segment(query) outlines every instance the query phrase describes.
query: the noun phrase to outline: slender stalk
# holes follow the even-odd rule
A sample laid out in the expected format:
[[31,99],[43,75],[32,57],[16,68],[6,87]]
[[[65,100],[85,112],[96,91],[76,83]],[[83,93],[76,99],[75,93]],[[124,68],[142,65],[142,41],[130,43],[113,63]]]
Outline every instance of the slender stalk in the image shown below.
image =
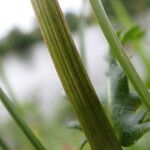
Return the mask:
[[[124,3],[120,0],[109,0],[112,7],[120,23],[121,23],[123,27],[127,27],[134,26],[136,24],[132,18],[132,16],[131,18],[128,12],[123,4]],[[150,87],[150,63],[149,56],[144,53],[143,48],[144,50],[142,43],[142,39],[135,41],[133,41],[133,44],[137,53],[138,53],[143,62],[145,70],[146,70],[146,84],[149,89]]]
[[25,135],[35,148],[36,149],[41,150],[45,150],[44,146],[41,143],[29,127],[22,118],[22,117],[17,111],[14,105],[13,104],[5,94],[2,90],[1,88],[0,91],[0,98],[3,104],[12,117],[18,125]]
[[139,95],[141,99],[148,109],[150,110],[150,95],[148,91],[144,85],[141,79],[133,66],[125,52],[121,43],[116,34],[114,29],[113,28],[111,24],[103,7],[101,0],[90,0],[90,2],[92,6],[99,24],[100,25],[107,40],[111,48],[113,54],[117,59],[127,76],[135,89]]
[[79,120],[92,149],[93,150],[121,150],[121,147],[107,118],[103,110],[99,100],[91,83],[82,63],[69,31],[65,20],[57,0],[31,0],[33,7],[41,29],[45,42],[47,45],[55,66],[64,88],[69,99],[79,119]]

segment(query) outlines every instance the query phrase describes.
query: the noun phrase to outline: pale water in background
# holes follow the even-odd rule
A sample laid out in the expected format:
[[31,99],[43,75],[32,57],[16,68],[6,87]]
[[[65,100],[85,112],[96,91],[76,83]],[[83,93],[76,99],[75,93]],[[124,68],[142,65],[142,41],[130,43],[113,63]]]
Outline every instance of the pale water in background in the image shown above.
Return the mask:
[[[49,54],[47,49],[43,43],[38,43],[32,47],[30,58],[28,60],[30,61],[24,61],[15,55],[13,54],[6,57],[4,62],[4,66],[5,72],[15,95],[20,104],[21,103],[32,100],[33,96],[39,104],[44,113],[48,113],[51,118],[57,108],[57,105],[64,102],[60,99],[61,94],[63,93],[63,89],[60,82]],[[107,63],[106,59],[108,47],[107,43],[102,33],[99,29],[99,27],[93,26],[94,27],[87,28],[85,32],[86,32],[85,36],[86,54],[87,58],[88,66],[87,70],[94,86],[97,92],[101,90],[106,83],[106,79]],[[138,19],[140,23],[145,28],[150,31],[150,20],[149,16],[150,12],[146,12],[141,15]],[[141,64],[139,61],[138,57],[134,57],[133,61],[137,70],[142,74],[143,70]],[[8,113],[0,102],[0,119],[7,119]],[[77,35],[74,35],[74,40],[78,48],[78,40]],[[146,49],[148,49],[150,45],[146,39],[147,45]],[[148,40],[150,35],[146,35]]]

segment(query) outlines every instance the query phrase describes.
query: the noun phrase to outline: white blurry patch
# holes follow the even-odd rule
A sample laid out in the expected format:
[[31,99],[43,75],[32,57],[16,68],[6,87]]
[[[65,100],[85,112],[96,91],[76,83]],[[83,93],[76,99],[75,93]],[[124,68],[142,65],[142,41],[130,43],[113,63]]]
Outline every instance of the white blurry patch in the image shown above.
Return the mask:
[[1,1],[0,10],[0,20],[1,18],[0,25],[0,36],[5,34],[14,26],[18,26],[26,30],[28,30],[32,27],[31,26],[33,19],[34,14],[30,3],[30,0],[4,0],[6,1]]
[[[43,44],[37,44],[32,47],[30,58],[27,62],[23,62],[20,57],[16,57],[14,54],[10,55],[5,58],[4,65],[5,73],[7,77],[15,95],[19,101],[19,103],[32,100],[33,96],[38,104],[39,102],[40,108],[50,116],[54,114],[57,108],[57,104],[63,103],[62,99],[59,98],[62,94],[63,89],[61,85],[60,81],[57,75],[53,64],[47,49]],[[88,72],[93,83],[95,88],[98,89],[104,85],[105,75],[107,67],[106,61],[105,57],[107,52],[107,44],[102,33],[99,28],[94,26],[86,29],[85,41],[86,49],[86,53],[88,64]],[[75,35],[75,42],[78,48],[79,46],[79,39]]]
[[[35,16],[32,8],[30,0],[1,0],[0,3],[0,38],[6,34],[7,34],[9,30],[15,26],[16,26],[26,31],[30,31],[34,25],[34,20]],[[78,12],[80,7],[81,0],[74,0],[76,1],[68,0],[59,0],[61,7],[65,12],[68,11],[73,11]]]

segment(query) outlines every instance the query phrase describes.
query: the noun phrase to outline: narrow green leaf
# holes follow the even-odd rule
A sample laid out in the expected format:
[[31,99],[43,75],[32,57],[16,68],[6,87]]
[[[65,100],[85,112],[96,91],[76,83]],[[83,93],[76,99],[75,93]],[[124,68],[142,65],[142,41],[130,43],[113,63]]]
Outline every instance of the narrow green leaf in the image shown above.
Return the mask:
[[130,61],[124,50],[122,45],[113,28],[111,24],[103,7],[101,0],[90,0],[90,2],[92,6],[99,24],[100,25],[107,40],[111,48],[113,54],[116,58],[120,64],[130,81],[135,89],[139,95],[141,99],[148,109],[150,110],[150,95],[148,91],[144,85],[141,79]]
[[144,29],[143,31],[139,25],[134,25],[136,26],[133,26],[124,30],[121,34],[122,39],[121,37],[121,43],[123,44],[127,42],[131,42],[132,43],[142,38],[143,38],[143,37],[145,34]]
[[33,7],[41,29],[44,38],[47,45],[55,66],[64,88],[69,99],[79,119],[79,120],[92,149],[93,150],[121,150],[121,147],[105,114],[98,98],[91,83],[82,63],[69,31],[65,20],[57,0],[31,0]]
[[16,108],[13,104],[5,94],[0,87],[0,98],[3,104],[9,113],[18,125],[28,139],[36,149],[41,150],[45,150],[44,146],[41,143],[29,127],[22,118],[22,116],[18,113]]
[[[110,0],[111,5],[118,19],[122,25],[122,26],[127,27],[134,26],[136,23],[135,22],[129,14],[126,9],[122,1],[123,0]],[[142,42],[142,35],[144,35],[144,31],[143,34],[141,31],[141,38],[137,39],[138,40],[133,40],[132,43],[136,52],[137,52],[143,62],[144,66],[144,68],[146,71],[146,85],[149,89],[150,87],[150,61],[149,57],[146,53],[145,55],[144,48]],[[121,21],[125,19],[127,21]],[[128,16],[126,17],[129,19],[126,19],[127,18],[123,16]],[[120,7],[115,7],[118,5]],[[117,3],[119,4],[116,4]],[[122,14],[123,12],[123,15]]]

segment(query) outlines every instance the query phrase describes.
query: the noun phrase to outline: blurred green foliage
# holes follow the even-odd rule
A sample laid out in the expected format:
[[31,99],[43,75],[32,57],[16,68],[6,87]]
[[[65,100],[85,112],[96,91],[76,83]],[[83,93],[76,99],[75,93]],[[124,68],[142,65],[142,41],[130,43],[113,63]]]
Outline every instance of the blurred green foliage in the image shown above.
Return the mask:
[[[47,149],[58,150],[78,150],[81,136],[82,138],[82,133],[73,131],[66,128],[67,124],[70,120],[74,120],[75,116],[73,112],[71,107],[67,101],[62,101],[62,103],[55,115],[53,120],[47,117],[48,113],[46,116],[41,112],[40,107],[36,101],[32,101],[31,103],[24,103],[21,108],[23,113],[24,118],[25,118],[30,126],[43,143],[45,144]],[[12,52],[21,53],[28,52],[28,49],[35,43],[42,40],[41,34],[38,28],[34,29],[31,33],[26,33],[22,31],[18,28],[13,28],[4,38],[0,40],[0,53],[3,55]],[[13,120],[9,118],[6,122],[0,125],[0,135],[3,139],[8,145],[8,147],[11,147],[11,150],[17,150],[15,149],[24,150],[33,150],[32,146],[24,136],[20,130],[16,125]],[[122,0],[127,9],[131,15],[135,15],[145,10],[150,7],[150,0]],[[70,29],[73,33],[79,31],[79,20],[80,20],[78,15],[72,12],[68,12],[66,15],[66,19],[68,23]],[[125,148],[125,150],[149,150],[149,146],[150,134],[146,134],[143,138],[139,140],[136,144],[128,148]],[[102,0],[106,9],[108,14],[114,17],[115,16],[111,7],[108,0]],[[95,22],[92,13],[86,17],[86,24],[90,25]],[[87,146],[83,149],[89,150],[89,146]]]
[[[121,0],[124,4],[127,9],[131,15],[137,15],[137,14],[142,12],[143,11],[144,11],[149,8],[150,8],[150,0]],[[102,0],[103,3],[106,10],[108,14],[108,15],[113,16],[114,16],[114,13],[110,5],[109,0]]]
[[[14,51],[18,53],[21,53],[28,52],[29,48],[35,43],[42,40],[42,37],[39,28],[37,27],[32,31],[27,33],[23,31],[16,27],[15,27],[3,38],[0,41],[0,51],[1,55],[4,54]],[[131,15],[134,15],[139,13],[150,7],[150,1],[148,0],[122,0],[125,6]],[[70,29],[73,33],[78,31],[79,30],[79,26],[80,16],[77,14],[73,12],[67,12],[65,15],[66,19]],[[113,11],[108,0],[102,0],[108,15],[113,16],[115,16]],[[85,23],[88,25],[95,23],[95,19],[94,18],[93,13],[92,13],[87,16],[85,16]]]
[[9,32],[7,36],[3,38],[0,42],[0,50],[1,54],[5,54],[12,51],[15,51],[19,53],[25,52],[25,50],[28,50],[32,44],[34,44],[36,42],[40,41],[42,39],[39,29],[35,29],[31,32],[29,33],[25,33],[18,28],[14,27],[16,28],[14,28]]
[[65,16],[66,18],[66,20],[68,24],[69,28],[72,32],[76,32],[78,30],[79,24],[79,19],[77,15],[72,12],[67,12]]
[[[32,31],[27,33],[22,31],[22,30],[16,27],[12,29],[5,37],[0,40],[0,54],[3,55],[4,55],[11,52],[15,52],[19,54],[21,54],[27,52],[28,52],[30,47],[37,42],[41,41],[42,39],[42,37],[39,28],[37,27]],[[78,31],[79,29],[79,22],[80,18],[79,15],[76,14],[72,12],[67,12],[65,15],[67,22],[71,32],[73,33]],[[92,24],[93,20],[93,16],[91,15],[87,16],[85,18],[87,24]]]
[[134,15],[135,14],[137,14],[143,11],[146,11],[144,10],[150,7],[150,1],[148,0],[122,0],[126,7],[129,12]]
[[[68,101],[66,101],[62,100],[62,105],[58,107],[58,111],[56,111],[56,113],[53,119],[48,118],[48,114],[45,116],[42,112],[39,105],[36,101],[32,101],[27,103],[25,103],[21,106],[22,114],[24,118],[37,136],[42,142],[48,150],[50,149],[57,150],[78,150],[79,145],[80,141],[80,136],[81,138],[82,133],[73,131],[68,129],[67,126],[67,122],[71,119],[75,117],[73,112]],[[35,149],[32,146],[14,122],[10,117],[6,122],[1,124],[0,129],[0,134],[3,139],[7,144],[8,147],[12,150],[18,150],[16,149],[23,150],[31,150]]]
[[[73,12],[67,12],[65,15],[66,20],[68,24],[69,28],[72,33],[80,31],[79,30],[80,16],[81,15],[78,15]],[[84,16],[84,21],[86,25],[90,25],[94,23],[95,23],[94,15],[92,13],[86,16]]]

